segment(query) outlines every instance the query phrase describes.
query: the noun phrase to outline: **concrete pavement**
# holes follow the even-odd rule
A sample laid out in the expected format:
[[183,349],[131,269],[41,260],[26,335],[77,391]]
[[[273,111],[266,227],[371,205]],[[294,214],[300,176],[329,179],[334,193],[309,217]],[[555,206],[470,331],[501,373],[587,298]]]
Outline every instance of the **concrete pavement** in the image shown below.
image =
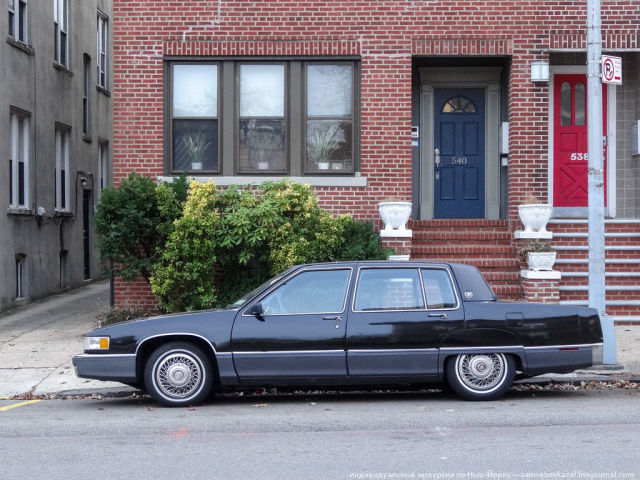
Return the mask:
[[[95,316],[108,308],[109,296],[109,281],[90,284],[79,289],[45,298],[4,314],[0,314],[0,398],[23,394],[43,395],[52,394],[87,394],[98,393],[104,395],[134,391],[131,387],[118,383],[87,380],[76,377],[71,361],[72,356],[82,352],[82,339],[84,334],[95,327]],[[589,371],[581,371],[566,375],[554,375],[538,377],[536,381],[554,380],[561,381],[604,380],[613,379],[612,375],[621,376],[640,375],[640,325],[615,327],[619,368],[608,370],[597,369]]]

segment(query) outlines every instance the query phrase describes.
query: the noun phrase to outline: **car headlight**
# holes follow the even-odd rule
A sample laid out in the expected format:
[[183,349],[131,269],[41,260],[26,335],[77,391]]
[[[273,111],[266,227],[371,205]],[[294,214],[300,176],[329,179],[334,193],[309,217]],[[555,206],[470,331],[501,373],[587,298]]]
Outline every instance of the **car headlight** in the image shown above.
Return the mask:
[[85,351],[108,350],[110,343],[110,338],[106,337],[86,336],[83,342],[83,346]]

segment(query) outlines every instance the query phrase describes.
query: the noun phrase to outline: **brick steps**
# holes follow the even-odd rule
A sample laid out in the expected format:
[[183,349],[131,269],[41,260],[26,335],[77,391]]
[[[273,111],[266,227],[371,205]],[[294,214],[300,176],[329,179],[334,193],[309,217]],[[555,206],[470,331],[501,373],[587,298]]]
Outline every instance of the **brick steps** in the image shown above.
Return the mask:
[[[605,220],[605,303],[607,314],[611,316],[618,322],[630,321],[635,322],[640,321],[640,220]],[[560,300],[561,304],[588,305],[588,221],[583,219],[553,219],[547,228],[553,232],[553,245],[557,252],[557,259],[554,268],[562,272],[562,278],[560,284]]]
[[522,291],[519,272],[520,264],[515,247],[512,244],[512,235],[508,229],[508,222],[500,220],[468,219],[460,220],[448,219],[444,220],[414,221],[409,225],[413,232],[413,236],[411,258],[416,259],[424,259],[432,261],[466,263],[479,268],[495,292],[501,299],[512,300],[522,300]]

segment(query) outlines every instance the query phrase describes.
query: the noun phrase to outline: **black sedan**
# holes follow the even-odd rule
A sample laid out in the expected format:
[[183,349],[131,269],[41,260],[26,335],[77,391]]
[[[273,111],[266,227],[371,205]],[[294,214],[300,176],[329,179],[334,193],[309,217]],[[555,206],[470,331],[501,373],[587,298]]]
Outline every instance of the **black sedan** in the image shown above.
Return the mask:
[[602,330],[596,309],[545,304],[500,302],[477,269],[466,264],[380,261],[314,264],[293,267],[222,310],[201,311],[143,319],[94,330],[84,338],[84,353],[73,358],[77,376],[119,382],[145,388],[156,401],[169,406],[181,406],[205,401],[214,387],[344,385],[389,385],[446,382],[464,399],[487,400],[498,398],[512,385],[513,379],[553,372],[562,373],[602,363]]

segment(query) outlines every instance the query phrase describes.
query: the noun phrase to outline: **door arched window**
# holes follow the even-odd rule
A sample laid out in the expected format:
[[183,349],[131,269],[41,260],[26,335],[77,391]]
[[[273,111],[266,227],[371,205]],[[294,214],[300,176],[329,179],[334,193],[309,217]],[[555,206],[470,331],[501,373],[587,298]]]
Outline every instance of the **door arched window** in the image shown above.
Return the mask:
[[476,107],[474,103],[469,99],[465,97],[461,96],[457,96],[449,99],[444,105],[442,109],[442,113],[476,113]]

